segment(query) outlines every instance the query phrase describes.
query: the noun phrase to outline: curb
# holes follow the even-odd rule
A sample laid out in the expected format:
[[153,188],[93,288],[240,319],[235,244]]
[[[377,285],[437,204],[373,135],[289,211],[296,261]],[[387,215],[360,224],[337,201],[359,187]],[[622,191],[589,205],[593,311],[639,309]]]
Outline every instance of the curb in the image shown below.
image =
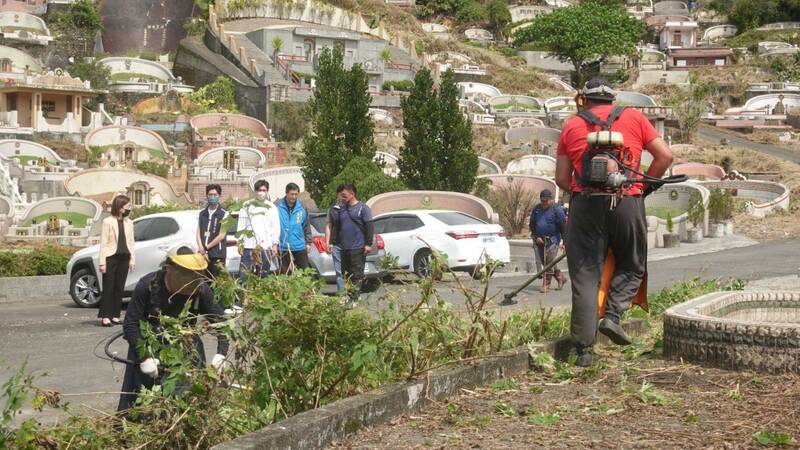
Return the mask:
[[[397,383],[362,394],[340,400],[313,410],[309,410],[230,441],[214,446],[212,450],[248,450],[285,449],[300,450],[324,448],[333,441],[353,434],[363,428],[382,424],[393,418],[413,411],[429,403],[452,395],[463,389],[483,385],[502,377],[507,377],[526,372],[531,367],[527,346],[521,346],[507,352],[467,365],[462,365],[452,369],[432,372],[427,377],[416,381]],[[558,358],[564,359],[571,347],[569,337],[563,337],[533,345],[537,350],[547,352]],[[647,329],[647,322],[641,319],[622,324],[628,332],[637,334]],[[609,342],[604,336],[598,335],[598,343]]]
[[21,301],[31,301],[58,298],[66,298],[69,294],[69,281],[67,275],[52,275],[48,276],[0,277],[0,304]]

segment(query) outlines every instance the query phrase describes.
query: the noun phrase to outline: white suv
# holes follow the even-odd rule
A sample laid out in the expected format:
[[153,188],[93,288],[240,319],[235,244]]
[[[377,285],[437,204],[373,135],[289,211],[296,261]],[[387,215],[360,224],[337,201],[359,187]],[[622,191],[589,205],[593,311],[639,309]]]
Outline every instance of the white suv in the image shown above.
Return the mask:
[[[166,257],[168,250],[185,246],[197,251],[196,238],[199,210],[189,210],[152,214],[134,220],[134,251],[136,259],[136,270],[128,274],[124,290],[124,296],[129,297],[139,280],[145,275],[159,269]],[[84,307],[95,307],[99,305],[102,288],[102,278],[99,271],[99,244],[76,252],[67,264],[67,273],[70,279],[69,289],[70,295],[77,305]],[[239,257],[236,247],[236,240],[228,235],[226,265],[229,271],[237,273],[239,266]]]

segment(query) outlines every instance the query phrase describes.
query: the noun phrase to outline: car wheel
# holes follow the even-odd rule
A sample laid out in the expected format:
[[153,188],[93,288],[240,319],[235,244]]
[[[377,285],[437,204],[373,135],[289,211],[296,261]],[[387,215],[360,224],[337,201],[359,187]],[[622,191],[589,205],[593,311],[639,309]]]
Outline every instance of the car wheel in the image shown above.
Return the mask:
[[[432,252],[428,249],[421,249],[415,255],[413,261],[413,269],[415,274],[421,278],[431,277],[431,268]],[[438,281],[442,279],[443,273],[440,271],[434,275],[434,279]]]
[[72,277],[70,281],[70,294],[72,299],[78,306],[86,308],[97,307],[100,302],[101,295],[97,278],[89,269],[79,269]]

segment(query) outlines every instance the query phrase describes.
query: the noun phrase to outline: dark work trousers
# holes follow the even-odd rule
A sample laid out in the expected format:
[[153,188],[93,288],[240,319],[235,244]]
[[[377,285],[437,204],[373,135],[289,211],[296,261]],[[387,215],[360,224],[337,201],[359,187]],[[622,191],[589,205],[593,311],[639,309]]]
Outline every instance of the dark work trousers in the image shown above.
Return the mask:
[[[280,274],[287,274],[291,272],[295,269],[306,269],[310,267],[308,253],[305,249],[298,251],[281,251],[280,268]],[[292,262],[294,266],[292,269]]]
[[225,264],[225,258],[208,258],[208,271],[212,278],[216,279],[223,272]]
[[106,258],[106,271],[102,276],[103,283],[101,300],[98,315],[99,318],[104,318],[111,319],[120,317],[122,304],[122,298],[126,280],[129,272],[130,254],[116,254]]
[[588,197],[577,193],[571,199],[566,248],[569,270],[572,280],[572,302],[571,335],[574,342],[580,348],[592,346],[595,341],[598,323],[598,293],[605,259],[609,247],[613,252],[616,262],[616,268],[611,281],[606,306],[606,317],[615,321],[627,310],[639,288],[646,270],[647,236],[644,202],[643,197],[622,197],[614,210],[610,210],[611,198],[607,196]]
[[[134,406],[139,393],[143,387],[150,389],[153,387],[154,379],[142,373],[139,364],[142,361],[137,361],[136,353],[130,344],[126,359],[137,364],[126,364],[122,383],[120,399],[118,405],[118,411],[124,411]],[[196,337],[194,343],[196,352],[193,356],[192,361],[196,369],[200,369],[204,368],[206,360],[204,346],[202,340]],[[159,367],[159,382],[163,381],[167,375],[162,367]],[[188,386],[178,386],[176,389],[176,395],[180,395]]]
[[[535,243],[534,247],[538,258],[542,265],[542,268],[557,258],[559,249],[559,244],[544,245],[540,245]],[[557,264],[546,273],[546,275],[552,277],[554,273],[560,273],[560,270]]]
[[341,250],[341,267],[343,276],[346,282],[350,282],[350,288],[348,294],[351,300],[356,301],[360,293],[364,277],[364,273],[366,260],[366,256],[363,248],[352,250]]

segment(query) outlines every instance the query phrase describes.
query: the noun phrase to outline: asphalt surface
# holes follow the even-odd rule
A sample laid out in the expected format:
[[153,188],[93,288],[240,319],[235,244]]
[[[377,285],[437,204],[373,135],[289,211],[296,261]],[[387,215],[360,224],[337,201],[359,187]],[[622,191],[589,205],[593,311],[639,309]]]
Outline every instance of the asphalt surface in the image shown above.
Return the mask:
[[723,138],[727,139],[731,147],[742,148],[759,152],[796,163],[800,163],[800,153],[791,150],[780,146],[769,144],[755,142],[745,139],[734,133],[710,127],[700,127],[697,132],[698,136],[703,139],[714,142],[718,142]]
[[[118,363],[111,363],[95,356],[103,353],[102,346],[94,347],[103,339],[119,331],[121,327],[101,328],[96,321],[97,309],[79,309],[68,297],[32,301],[20,300],[0,305],[0,383],[4,383],[15,369],[27,360],[29,369],[48,372],[48,376],[39,379],[37,384],[44,388],[58,390],[79,411],[85,411],[81,405],[106,411],[115,409],[124,366]],[[652,262],[649,266],[649,291],[655,291],[680,281],[699,277],[706,279],[719,277],[752,280],[798,274],[800,247],[800,239],[772,242],[718,252]],[[569,289],[545,294],[538,293],[538,282],[519,295],[519,304],[512,307],[492,306],[501,313],[516,308],[531,308],[540,306],[568,306],[570,299]],[[385,306],[387,295],[393,295],[407,302],[414,302],[418,294],[414,289],[400,284],[393,284],[364,297],[371,310]],[[526,277],[506,275],[492,280],[490,292],[500,300],[503,292],[508,292],[521,284]],[[457,307],[464,307],[453,281],[441,283],[438,289],[441,295]],[[57,412],[35,413],[40,422],[50,422],[64,415]],[[120,340],[112,349],[124,355],[126,345]],[[460,279],[470,287],[479,287],[472,280]],[[34,412],[26,408],[23,417],[28,417]],[[216,345],[206,345],[212,351]]]

